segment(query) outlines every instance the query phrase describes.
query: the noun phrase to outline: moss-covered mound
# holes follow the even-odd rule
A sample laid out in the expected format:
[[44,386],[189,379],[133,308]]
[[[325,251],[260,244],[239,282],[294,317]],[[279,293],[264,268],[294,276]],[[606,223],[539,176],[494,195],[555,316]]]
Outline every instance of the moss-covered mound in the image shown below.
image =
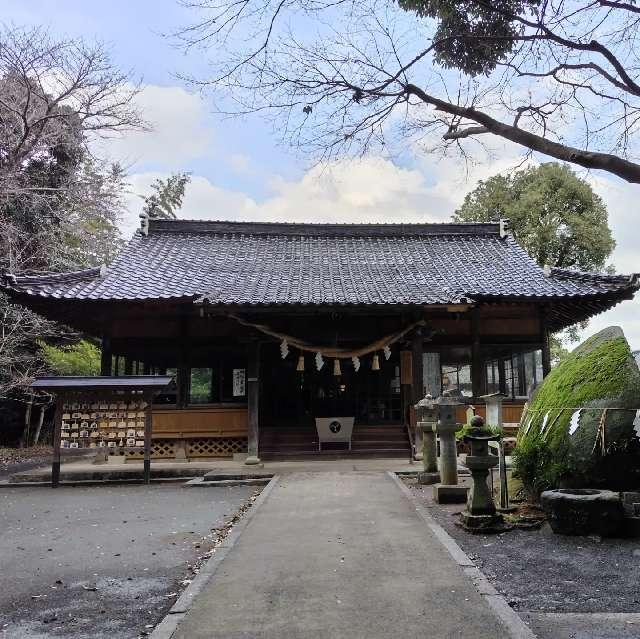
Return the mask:
[[609,327],[591,338],[577,348],[547,376],[521,420],[517,446],[514,455],[515,468],[527,491],[534,496],[547,489],[562,487],[586,487],[618,489],[640,487],[640,441],[636,432],[640,426],[636,409],[640,408],[640,371],[621,329],[617,327]]

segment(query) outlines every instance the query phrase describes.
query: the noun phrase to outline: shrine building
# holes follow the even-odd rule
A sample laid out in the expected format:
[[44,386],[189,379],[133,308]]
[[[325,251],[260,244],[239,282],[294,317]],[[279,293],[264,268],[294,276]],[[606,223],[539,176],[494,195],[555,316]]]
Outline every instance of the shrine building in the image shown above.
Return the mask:
[[[172,375],[176,384],[156,397],[152,410],[152,457],[219,457],[248,454],[251,459],[332,454],[410,456],[414,433],[411,406],[427,393],[455,397],[462,403],[459,419],[464,424],[467,403],[483,414],[483,395],[499,392],[505,394],[504,421],[518,423],[525,399],[550,368],[549,335],[631,299],[640,286],[640,278],[539,267],[514,240],[504,220],[498,223],[392,224],[299,224],[146,219],[143,215],[141,227],[112,265],[75,272],[27,276],[5,275],[1,286],[16,302],[102,341],[102,375]],[[135,459],[136,451],[120,453]],[[336,433],[348,433],[348,442]]]

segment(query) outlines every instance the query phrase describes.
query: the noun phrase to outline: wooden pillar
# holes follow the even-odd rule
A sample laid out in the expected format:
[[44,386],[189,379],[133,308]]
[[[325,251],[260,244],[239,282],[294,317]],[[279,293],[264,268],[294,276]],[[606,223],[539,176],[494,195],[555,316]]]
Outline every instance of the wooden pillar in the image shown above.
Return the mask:
[[421,329],[417,329],[412,340],[412,402],[414,406],[418,401],[424,397],[423,362],[423,337]]
[[434,399],[440,396],[442,392],[442,381],[440,355],[440,352],[428,352],[423,354],[423,373],[425,392],[431,395]]
[[103,335],[102,339],[101,352],[101,376],[112,376],[112,356],[111,341],[109,336]]
[[484,375],[482,358],[480,340],[480,310],[477,306],[471,309],[471,373],[472,393],[475,400],[484,394],[483,383]]
[[188,318],[185,314],[180,317],[179,336],[180,342],[179,359],[176,373],[177,395],[177,407],[182,408],[187,406],[189,401],[190,371],[190,342]]
[[551,370],[551,359],[550,338],[548,330],[545,328],[543,329],[542,352],[542,361],[543,377],[547,376]]
[[51,480],[51,487],[55,488],[59,485],[60,477],[61,453],[61,429],[64,401],[63,394],[61,393],[56,396],[55,405],[53,444],[53,454]]
[[150,457],[152,440],[152,413],[153,393],[147,393],[145,399],[147,405],[145,408],[145,418],[144,441],[144,483],[149,485],[151,476],[150,471],[150,465],[151,461]]
[[498,366],[499,386],[499,390],[503,395],[507,395],[507,389],[505,369],[505,361],[502,357],[498,359]]
[[[415,416],[415,405],[423,398],[424,394],[423,365],[423,338],[422,331],[418,328],[414,333],[411,344],[411,413]],[[415,459],[423,459],[423,436],[422,429],[417,426],[417,418],[414,417],[413,422],[415,425],[414,435],[415,449]]]
[[542,361],[543,377],[546,377],[549,373],[551,369],[550,335],[547,325],[547,310],[544,308],[540,308],[540,327],[542,347],[541,346],[542,354]]
[[125,356],[124,361],[124,374],[128,376],[133,374],[133,362],[129,356]]
[[259,377],[260,373],[260,342],[255,342],[250,344],[248,352],[247,391],[248,413],[248,456],[245,463],[250,465],[259,463],[259,395],[260,381]]

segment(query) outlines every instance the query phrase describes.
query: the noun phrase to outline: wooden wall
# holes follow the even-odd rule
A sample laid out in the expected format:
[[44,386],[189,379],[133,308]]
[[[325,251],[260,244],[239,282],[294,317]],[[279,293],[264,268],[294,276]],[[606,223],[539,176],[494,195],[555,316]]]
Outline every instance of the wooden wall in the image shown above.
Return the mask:
[[166,408],[155,407],[152,412],[152,437],[158,439],[176,439],[206,437],[218,438],[247,437],[247,406],[217,407],[201,407],[184,409]]

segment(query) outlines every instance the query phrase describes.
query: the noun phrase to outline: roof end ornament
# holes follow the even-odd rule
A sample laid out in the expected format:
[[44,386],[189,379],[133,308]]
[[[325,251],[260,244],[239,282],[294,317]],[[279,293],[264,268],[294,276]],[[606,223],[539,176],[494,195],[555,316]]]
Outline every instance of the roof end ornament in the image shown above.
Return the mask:
[[501,218],[499,221],[499,232],[500,238],[504,239],[509,233],[510,229],[510,219],[506,218]]
[[545,277],[549,278],[551,275],[552,270],[550,265],[546,264],[543,267],[543,273]]
[[145,212],[139,214],[140,222],[140,231],[143,236],[148,236],[149,230],[149,215]]

